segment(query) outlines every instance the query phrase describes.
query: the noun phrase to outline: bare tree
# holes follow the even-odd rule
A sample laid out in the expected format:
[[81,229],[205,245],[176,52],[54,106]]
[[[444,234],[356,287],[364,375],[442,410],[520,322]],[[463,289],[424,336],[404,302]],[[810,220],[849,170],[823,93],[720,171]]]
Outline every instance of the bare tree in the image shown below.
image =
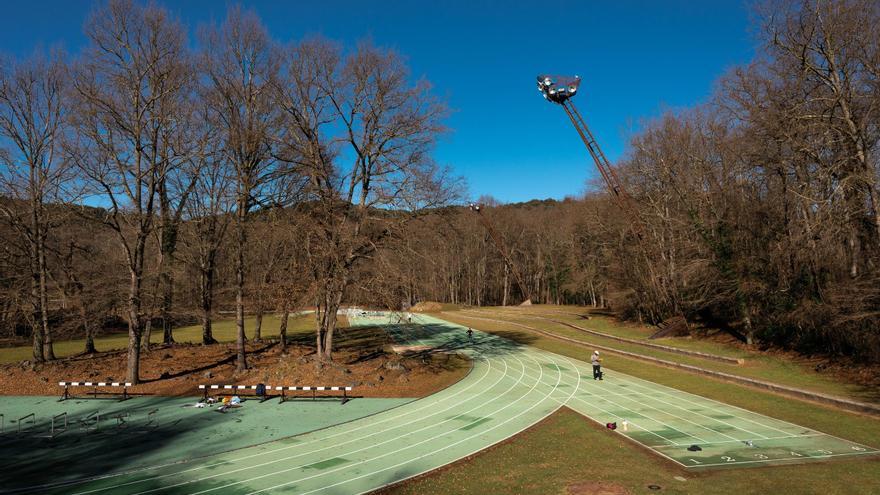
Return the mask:
[[32,304],[33,356],[38,361],[55,359],[48,317],[47,262],[46,241],[53,224],[48,203],[57,202],[62,198],[62,184],[66,178],[67,166],[60,153],[60,144],[63,137],[66,106],[64,96],[67,80],[66,66],[57,52],[48,57],[38,54],[26,61],[6,63],[0,72],[0,137],[12,148],[4,153],[0,173],[0,191],[13,200],[0,204],[0,211],[26,241],[30,263]]
[[[343,61],[337,47],[321,40],[309,40],[291,49],[287,54],[286,81],[278,86],[278,100],[287,118],[284,145],[308,179],[309,212],[313,220],[306,244],[316,306],[318,360],[331,361],[337,311],[359,263],[372,257],[383,243],[416,212],[448,203],[457,193],[457,182],[430,160],[428,153],[443,128],[440,123],[447,108],[430,94],[430,85],[423,81],[411,86],[406,67],[396,54],[364,44]],[[342,164],[343,155],[351,156],[350,163]]]
[[212,330],[212,326],[218,257],[229,226],[235,202],[234,185],[234,173],[224,155],[219,149],[220,144],[208,115],[205,115],[205,122],[208,129],[200,146],[200,151],[197,155],[200,162],[198,179],[192,192],[192,199],[186,204],[187,219],[182,240],[185,247],[184,256],[197,271],[199,279],[198,292],[198,301],[202,325],[202,343],[207,345],[216,343]]
[[134,383],[139,381],[140,340],[143,334],[142,285],[148,239],[154,228],[158,189],[179,160],[169,154],[174,148],[177,130],[175,119],[193,77],[187,61],[185,30],[163,10],[154,6],[143,7],[126,0],[112,0],[92,14],[86,28],[90,44],[80,62],[74,82],[73,96],[77,105],[73,120],[80,138],[71,147],[71,157],[100,196],[109,204],[103,222],[115,232],[129,272],[127,320],[129,329],[127,380]]
[[263,25],[253,13],[234,8],[229,11],[224,24],[204,30],[201,36],[204,48],[201,58],[201,68],[204,75],[207,101],[215,113],[214,119],[218,123],[224,157],[230,164],[235,174],[236,199],[235,214],[236,319],[238,356],[236,365],[238,370],[246,369],[244,310],[246,270],[245,257],[248,242],[246,226],[250,211],[264,200],[263,193],[265,185],[281,175],[272,150],[272,142],[278,115],[271,90],[279,67],[278,54]]

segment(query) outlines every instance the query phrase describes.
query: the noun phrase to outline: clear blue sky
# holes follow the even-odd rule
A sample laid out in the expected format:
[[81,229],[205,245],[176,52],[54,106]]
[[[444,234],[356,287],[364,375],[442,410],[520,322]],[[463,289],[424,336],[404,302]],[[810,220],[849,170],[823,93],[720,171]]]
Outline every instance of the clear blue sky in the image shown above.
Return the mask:
[[[642,122],[667,110],[702,103],[711,93],[715,79],[733,66],[750,61],[754,52],[746,1],[629,1],[607,2],[567,1],[530,2],[466,0],[456,1],[280,1],[242,2],[261,16],[274,37],[285,42],[317,33],[350,45],[368,36],[378,45],[393,48],[407,57],[415,77],[427,77],[455,111],[448,124],[452,131],[437,148],[436,158],[467,178],[473,197],[488,193],[505,202],[580,194],[596,173],[586,151],[561,108],[544,101],[534,86],[537,73],[578,74],[584,79],[576,103],[611,161],[623,155],[627,138]],[[0,21],[0,51],[20,55],[30,53],[34,47],[59,44],[74,53],[85,41],[80,29],[93,4],[88,1],[9,2]],[[161,1],[193,28],[202,22],[224,18],[227,2],[206,0],[178,2]]]

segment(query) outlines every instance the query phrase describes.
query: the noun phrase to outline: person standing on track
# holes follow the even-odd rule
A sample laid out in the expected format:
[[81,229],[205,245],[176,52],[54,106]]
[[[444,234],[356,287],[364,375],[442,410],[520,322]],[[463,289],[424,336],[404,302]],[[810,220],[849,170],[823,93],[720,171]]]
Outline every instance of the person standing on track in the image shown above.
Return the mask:
[[599,356],[599,351],[597,350],[593,352],[591,359],[591,363],[593,368],[593,374],[594,380],[603,380],[603,373],[601,370],[601,359]]

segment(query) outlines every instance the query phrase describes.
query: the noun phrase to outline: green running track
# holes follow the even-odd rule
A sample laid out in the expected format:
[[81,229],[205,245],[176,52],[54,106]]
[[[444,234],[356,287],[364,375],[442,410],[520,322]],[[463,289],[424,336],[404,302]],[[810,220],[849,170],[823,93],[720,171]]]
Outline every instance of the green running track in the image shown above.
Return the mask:
[[[590,364],[477,331],[469,342],[463,327],[419,314],[412,324],[391,324],[391,315],[350,319],[353,325],[386,325],[400,344],[434,347],[435,352],[463,352],[473,357],[473,368],[465,378],[445,390],[421,399],[390,405],[389,409],[327,428],[214,455],[103,471],[58,485],[48,479],[37,480],[18,492],[80,494],[255,494],[260,493],[347,494],[364,493],[425,473],[480,451],[527,429],[564,405],[601,424],[614,421],[620,426],[615,432],[690,470],[788,463],[877,454],[877,448],[856,443],[606,369],[605,381],[593,381]],[[51,468],[63,470],[64,458]],[[271,407],[267,402],[246,407]],[[356,406],[357,398],[341,408]],[[701,446],[699,451],[687,450],[692,445]]]

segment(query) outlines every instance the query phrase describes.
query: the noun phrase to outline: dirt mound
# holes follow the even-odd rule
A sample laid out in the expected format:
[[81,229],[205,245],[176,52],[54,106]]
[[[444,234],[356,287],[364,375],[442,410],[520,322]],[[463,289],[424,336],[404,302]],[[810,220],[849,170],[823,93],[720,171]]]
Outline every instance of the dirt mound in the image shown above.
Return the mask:
[[443,307],[441,303],[430,301],[424,301],[418,303],[411,308],[411,311],[418,312],[436,312],[441,311]]

